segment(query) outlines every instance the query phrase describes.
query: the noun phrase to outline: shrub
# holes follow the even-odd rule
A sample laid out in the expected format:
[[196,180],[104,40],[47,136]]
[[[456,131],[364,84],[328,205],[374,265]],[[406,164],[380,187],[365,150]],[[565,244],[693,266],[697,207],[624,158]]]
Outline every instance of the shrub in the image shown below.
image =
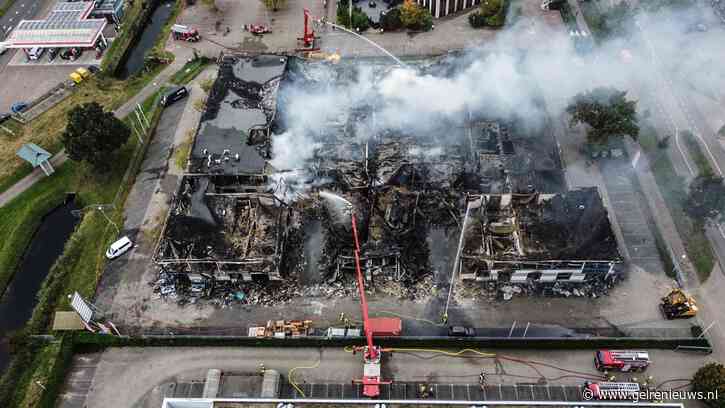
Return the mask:
[[469,23],[472,27],[477,28],[487,27],[498,28],[502,27],[505,24],[508,5],[508,0],[485,0],[477,11],[468,15]]
[[709,393],[717,393],[717,399],[704,399],[705,404],[714,408],[725,408],[725,366],[719,363],[708,363],[698,370],[693,377],[692,382],[692,389],[696,392],[703,392],[707,398]]
[[386,31],[393,31],[401,29],[404,27],[401,18],[401,13],[398,7],[390,10],[381,17],[380,24],[381,28]]

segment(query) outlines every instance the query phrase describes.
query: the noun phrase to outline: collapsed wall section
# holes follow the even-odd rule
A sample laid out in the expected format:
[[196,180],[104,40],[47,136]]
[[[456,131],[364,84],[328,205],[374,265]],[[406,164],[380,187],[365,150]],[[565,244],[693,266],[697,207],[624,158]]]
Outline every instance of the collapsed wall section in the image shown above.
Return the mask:
[[581,284],[596,281],[609,282],[618,275],[618,265],[621,259],[606,210],[597,188],[586,188],[559,194],[521,194],[481,195],[470,202],[470,212],[463,235],[463,246],[459,266],[461,279],[483,282],[497,282],[551,286],[558,284]]

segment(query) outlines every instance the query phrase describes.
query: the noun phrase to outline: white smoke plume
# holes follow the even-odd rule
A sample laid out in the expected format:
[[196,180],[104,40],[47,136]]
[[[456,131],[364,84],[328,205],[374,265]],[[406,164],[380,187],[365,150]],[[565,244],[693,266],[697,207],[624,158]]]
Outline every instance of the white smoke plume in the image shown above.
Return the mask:
[[[310,68],[314,77],[319,79],[319,86],[285,90],[287,132],[274,137],[272,165],[279,169],[301,168],[313,156],[320,136],[328,131],[331,123],[346,123],[352,108],[369,106],[375,110],[375,115],[353,124],[358,138],[367,139],[380,129],[398,129],[410,136],[440,134],[443,142],[448,125],[461,122],[462,115],[469,111],[492,117],[515,117],[534,130],[547,119],[562,120],[566,106],[574,95],[599,86],[611,86],[628,91],[630,98],[638,99],[640,112],[654,108],[653,97],[664,85],[662,74],[672,77],[677,91],[699,93],[718,103],[722,103],[725,86],[725,54],[722,50],[724,31],[721,24],[699,8],[694,21],[692,10],[637,16],[629,34],[622,39],[614,39],[595,46],[591,52],[578,52],[569,31],[564,25],[552,27],[541,21],[521,18],[518,23],[499,32],[494,40],[468,50],[458,58],[448,58],[450,75],[422,73],[418,66],[404,67],[384,67],[361,64],[347,66],[345,80],[339,80],[341,69],[320,64]],[[692,32],[691,25],[698,19],[707,19],[708,32]]]

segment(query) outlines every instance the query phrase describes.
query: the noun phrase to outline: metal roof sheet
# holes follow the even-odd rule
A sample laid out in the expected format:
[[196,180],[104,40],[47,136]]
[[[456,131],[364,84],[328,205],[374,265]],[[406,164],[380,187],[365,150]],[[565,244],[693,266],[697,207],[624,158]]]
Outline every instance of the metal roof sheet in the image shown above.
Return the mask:
[[44,20],[22,20],[6,41],[8,48],[57,47],[93,47],[98,37],[107,24],[106,19],[87,19],[94,7],[94,2],[58,2]]
[[51,154],[39,146],[33,143],[29,143],[22,145],[20,149],[16,152],[17,156],[30,163],[33,167],[37,167],[44,161],[48,160],[51,156]]

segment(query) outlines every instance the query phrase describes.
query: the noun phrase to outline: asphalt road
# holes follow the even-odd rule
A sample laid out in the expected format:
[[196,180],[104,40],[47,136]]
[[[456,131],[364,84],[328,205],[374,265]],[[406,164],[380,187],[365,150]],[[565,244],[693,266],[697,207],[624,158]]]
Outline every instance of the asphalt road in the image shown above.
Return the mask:
[[[651,40],[647,31],[647,25],[655,23],[642,18],[637,24],[643,38],[649,47],[652,64],[652,81],[658,90],[655,94],[662,114],[675,134],[675,143],[671,144],[671,157],[678,172],[694,177],[698,171],[683,141],[677,138],[679,131],[688,130],[694,134],[711,165],[716,175],[723,175],[725,168],[725,152],[718,140],[716,129],[712,129],[705,115],[699,111],[686,88],[680,82],[681,80],[666,72],[666,68],[662,66],[657,48]],[[713,290],[722,276],[711,277],[705,282],[700,282],[699,293],[708,298],[700,298],[704,306],[698,317],[702,325],[710,329],[709,336],[717,355],[721,355],[725,350],[725,330],[719,322],[721,306],[716,300],[719,293]],[[722,270],[725,245],[725,227],[716,223],[707,227],[707,235],[712,244],[719,265],[716,264],[712,274],[721,274]],[[715,298],[709,299],[714,293],[718,293]]]
[[[15,1],[4,15],[0,19],[0,39],[4,39],[12,29],[16,26],[18,22],[24,19],[31,19],[37,15],[47,2],[47,0],[5,0],[8,1]],[[4,55],[0,56],[0,67],[7,65],[12,55],[12,51],[8,51]]]
[[[14,3],[0,19],[0,41],[4,40],[10,31],[16,26],[18,22],[24,19],[33,19],[49,5],[51,4],[51,0],[4,0],[7,1],[14,1]],[[7,84],[15,82],[10,81],[6,81],[7,79],[3,74],[15,53],[20,51],[10,49],[0,56],[0,81]]]

